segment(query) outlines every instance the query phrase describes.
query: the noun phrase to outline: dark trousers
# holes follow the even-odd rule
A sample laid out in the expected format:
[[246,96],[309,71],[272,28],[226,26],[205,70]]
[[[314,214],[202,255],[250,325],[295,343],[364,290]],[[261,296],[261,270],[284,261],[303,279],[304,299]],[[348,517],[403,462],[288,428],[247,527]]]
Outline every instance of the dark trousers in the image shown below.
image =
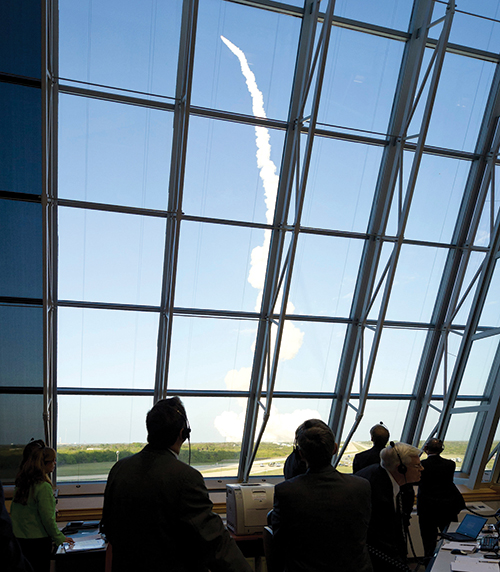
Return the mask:
[[450,518],[444,518],[432,513],[428,514],[424,513],[419,515],[419,525],[424,551],[426,557],[432,557],[437,544],[438,530],[443,531],[450,523],[452,519]]
[[50,561],[52,549],[52,541],[50,537],[43,537],[45,538],[28,539],[18,538],[18,541],[24,556],[28,560],[32,567],[34,572],[50,572]]

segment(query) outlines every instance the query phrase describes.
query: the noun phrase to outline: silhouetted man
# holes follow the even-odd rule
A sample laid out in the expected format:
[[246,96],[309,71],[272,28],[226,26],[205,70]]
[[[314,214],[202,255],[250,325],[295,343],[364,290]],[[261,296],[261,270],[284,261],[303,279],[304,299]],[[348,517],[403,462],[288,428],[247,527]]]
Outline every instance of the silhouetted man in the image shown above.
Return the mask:
[[464,499],[453,482],[456,465],[454,461],[440,457],[445,445],[441,440],[433,438],[424,446],[424,451],[429,456],[421,462],[425,470],[420,481],[417,499],[417,510],[419,517],[419,525],[426,558],[432,557],[436,546],[438,530],[443,531],[452,521],[458,521],[458,514],[465,506]]
[[182,445],[188,437],[190,430],[185,410],[178,397],[158,401],[147,415],[148,445],[139,453],[119,461],[113,467],[109,475],[104,497],[102,529],[112,544],[113,562],[113,572],[148,570],[167,570],[171,572],[241,572],[251,572],[251,568],[224,526],[219,516],[212,512],[212,505],[202,475],[196,470],[177,459]]
[[380,464],[380,452],[385,448],[390,436],[388,429],[381,424],[376,424],[370,430],[370,436],[373,446],[369,449],[355,455],[353,462],[353,473],[356,473],[360,470],[373,464]]
[[358,472],[357,476],[367,479],[371,485],[372,511],[367,539],[373,566],[375,572],[386,572],[405,569],[407,557],[407,534],[410,517],[414,501],[414,493],[412,484],[418,482],[423,468],[420,462],[418,449],[408,444],[391,442],[391,445],[380,452],[380,465],[371,465]]
[[372,568],[366,545],[366,537],[370,515],[370,487],[366,481],[355,476],[343,474],[332,467],[331,460],[337,449],[334,436],[330,428],[319,419],[311,419],[302,424],[296,432],[296,451],[307,463],[307,472],[275,486],[274,508],[271,514],[271,522],[274,534],[273,546],[277,554],[275,560],[282,563],[285,572],[371,572]]

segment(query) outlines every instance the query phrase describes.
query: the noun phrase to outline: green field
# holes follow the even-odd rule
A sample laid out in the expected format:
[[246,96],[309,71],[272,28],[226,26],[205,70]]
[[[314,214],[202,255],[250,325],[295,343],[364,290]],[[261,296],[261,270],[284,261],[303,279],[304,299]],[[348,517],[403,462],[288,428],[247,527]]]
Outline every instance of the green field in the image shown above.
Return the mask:
[[[116,444],[58,445],[57,476],[60,481],[83,480],[105,480],[109,471],[116,461],[136,453],[144,447],[144,443],[114,443]],[[235,476],[237,472],[241,443],[191,443],[191,465],[200,470],[205,477]],[[252,469],[252,475],[264,477],[283,474],[283,463],[292,450],[292,444],[262,443]],[[3,476],[6,481],[11,481],[17,472],[23,447],[7,446],[0,448],[0,458]],[[352,473],[352,461],[355,454],[370,447],[370,442],[351,442],[338,466],[338,470],[344,473]],[[467,446],[466,441],[447,441],[443,456],[455,460],[458,471],[461,467]],[[179,458],[188,463],[188,447],[184,445]],[[486,468],[491,469],[493,465],[493,460],[488,463]]]

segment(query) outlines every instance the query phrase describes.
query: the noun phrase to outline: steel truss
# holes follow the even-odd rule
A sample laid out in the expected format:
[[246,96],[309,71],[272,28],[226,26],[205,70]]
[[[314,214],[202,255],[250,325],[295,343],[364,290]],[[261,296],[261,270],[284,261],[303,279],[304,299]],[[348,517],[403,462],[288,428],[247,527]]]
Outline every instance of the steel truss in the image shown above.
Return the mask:
[[[348,407],[353,407],[350,400],[355,374],[358,368],[360,383],[360,397],[354,423],[344,440],[344,446],[337,457],[338,461],[363,417],[378,349],[384,326],[388,304],[403,240],[406,225],[438,83],[441,71],[454,12],[454,1],[448,4],[447,13],[436,49],[419,87],[419,77],[429,28],[439,22],[431,23],[434,1],[423,0],[415,3],[410,28],[411,36],[406,46],[388,132],[398,134],[392,137],[391,144],[384,149],[368,230],[370,238],[365,245],[362,257],[350,315],[352,323],[347,330],[337,379],[336,390],[339,398],[332,406],[329,422],[336,435],[342,435]],[[408,129],[426,83],[432,71],[432,75],[428,87],[428,92],[406,190],[403,194],[403,145],[408,137]],[[383,246],[380,236],[384,234],[398,182],[398,239],[377,286],[375,282]],[[370,310],[384,283],[385,284],[373,340],[365,373],[363,370],[364,362],[364,342],[366,323]]]

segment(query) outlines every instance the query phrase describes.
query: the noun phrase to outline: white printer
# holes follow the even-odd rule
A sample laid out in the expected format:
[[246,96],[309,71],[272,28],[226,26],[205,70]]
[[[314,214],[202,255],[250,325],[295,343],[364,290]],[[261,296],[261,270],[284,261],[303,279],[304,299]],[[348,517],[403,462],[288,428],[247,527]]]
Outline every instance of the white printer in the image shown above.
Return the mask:
[[239,483],[239,484],[226,484],[226,507],[227,525],[230,530],[238,535],[247,535],[262,532],[267,523],[267,514],[273,508],[274,485],[268,484],[259,484]]

